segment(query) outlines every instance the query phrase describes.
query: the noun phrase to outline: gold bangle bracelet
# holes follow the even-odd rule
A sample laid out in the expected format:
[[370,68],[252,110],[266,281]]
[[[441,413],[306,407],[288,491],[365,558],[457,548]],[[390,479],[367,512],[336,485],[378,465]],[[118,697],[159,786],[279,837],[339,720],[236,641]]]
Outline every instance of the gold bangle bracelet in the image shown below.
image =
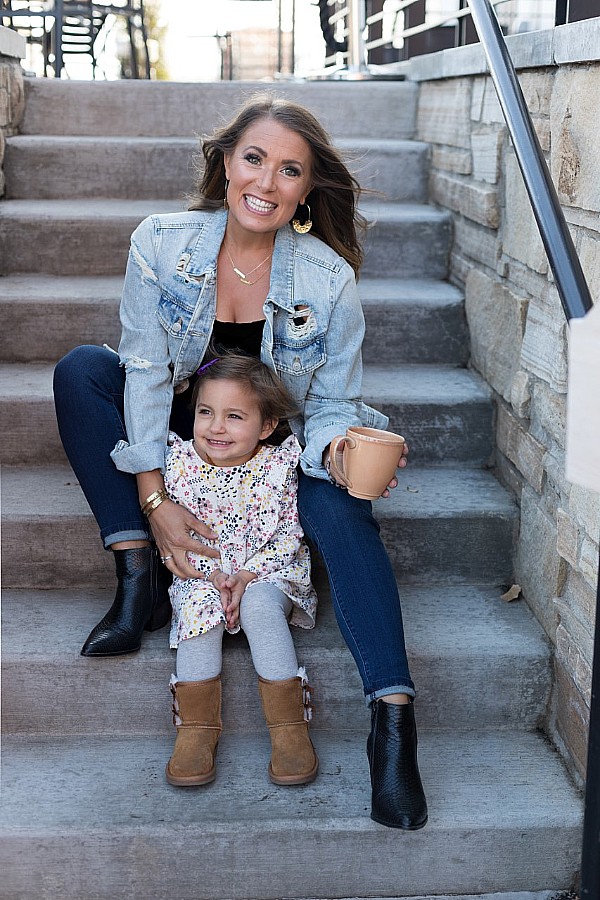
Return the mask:
[[141,507],[142,514],[147,516],[163,502],[168,499],[168,495],[166,489],[162,489],[152,493],[144,502]]
[[160,497],[155,500],[150,507],[142,511],[144,515],[148,518],[154,510],[164,502],[169,497]]
[[140,504],[142,509],[149,504],[158,497],[166,494],[165,488],[161,488],[154,491]]

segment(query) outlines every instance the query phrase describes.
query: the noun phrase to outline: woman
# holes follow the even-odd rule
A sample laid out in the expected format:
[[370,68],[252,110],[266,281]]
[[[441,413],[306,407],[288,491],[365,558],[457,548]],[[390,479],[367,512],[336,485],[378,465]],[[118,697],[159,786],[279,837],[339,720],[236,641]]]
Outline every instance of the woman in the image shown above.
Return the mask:
[[165,495],[163,476],[169,427],[185,438],[192,436],[185,395],[210,342],[257,355],[280,376],[302,413],[289,422],[302,447],[298,500],[302,527],[323,556],[328,572],[337,621],[359,669],[373,718],[367,747],[372,779],[372,819],[392,827],[415,829],[426,824],[427,808],[417,764],[417,740],[412,701],[415,693],[408,666],[396,581],[368,501],[355,499],[337,485],[329,473],[330,440],[355,424],[386,428],[387,418],[361,402],[363,317],[355,282],[363,258],[357,237],[359,188],[317,120],[301,106],[267,95],[252,98],[229,124],[203,143],[204,167],[196,200],[188,213],[150,216],[133,233],[121,306],[122,335],[118,355],[101,347],[78,347],[58,364],[55,375],[57,416],[64,447],[99,525],[104,544],[115,554],[118,584],[114,605],[86,640],[81,653],[90,657],[137,651],[143,630],[163,626],[169,617],[164,576],[195,577],[185,553],[199,550],[192,533],[212,539],[212,531]]

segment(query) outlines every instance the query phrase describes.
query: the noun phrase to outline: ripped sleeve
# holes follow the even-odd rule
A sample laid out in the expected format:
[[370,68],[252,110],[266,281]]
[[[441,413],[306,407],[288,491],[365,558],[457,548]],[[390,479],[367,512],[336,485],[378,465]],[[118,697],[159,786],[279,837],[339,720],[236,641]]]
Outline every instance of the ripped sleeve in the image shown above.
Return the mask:
[[110,455],[119,470],[135,473],[157,469],[164,471],[169,420],[173,391],[166,332],[159,322],[157,311],[161,293],[155,265],[156,248],[153,221],[150,217],[139,225],[132,237],[120,309],[122,330],[119,348],[120,361],[126,372],[125,399],[125,425],[128,441],[120,441]]

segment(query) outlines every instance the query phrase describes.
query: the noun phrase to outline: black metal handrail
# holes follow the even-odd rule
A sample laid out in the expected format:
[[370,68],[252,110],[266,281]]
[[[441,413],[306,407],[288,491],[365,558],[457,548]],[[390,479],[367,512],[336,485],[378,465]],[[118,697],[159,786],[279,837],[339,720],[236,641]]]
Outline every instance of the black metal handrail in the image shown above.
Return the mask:
[[[582,317],[592,306],[591,296],[563,213],[534,129],[499,22],[489,0],[467,0],[507,125],[542,239],[567,319]],[[584,822],[582,846],[580,896],[584,900],[600,900],[600,712],[597,701],[600,696],[600,629],[595,626],[585,799]],[[597,587],[597,609],[600,608],[600,578]]]
[[499,23],[489,0],[467,0],[487,60],[491,75],[508,128],[537,223],[567,319],[583,316],[593,306],[587,283],[534,127]]

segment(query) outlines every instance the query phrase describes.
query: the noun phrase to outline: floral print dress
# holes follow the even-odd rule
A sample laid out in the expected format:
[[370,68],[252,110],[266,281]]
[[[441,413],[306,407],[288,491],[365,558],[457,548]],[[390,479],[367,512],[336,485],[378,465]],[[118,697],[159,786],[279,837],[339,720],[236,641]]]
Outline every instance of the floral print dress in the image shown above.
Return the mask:
[[173,649],[183,640],[197,636],[226,621],[218,590],[206,579],[216,569],[232,575],[242,569],[255,573],[257,577],[245,591],[251,592],[254,584],[266,581],[279,587],[293,602],[290,624],[305,628],[314,628],[317,598],[310,579],[310,558],[299,521],[297,509],[297,464],[302,451],[297,439],[292,435],[279,446],[262,445],[253,458],[243,465],[228,467],[215,466],[206,462],[197,454],[192,441],[183,441],[171,432],[166,462],[165,485],[171,499],[187,508],[218,535],[218,540],[211,542],[198,536],[203,543],[220,550],[220,560],[188,552],[188,558],[199,573],[197,580],[174,578],[170,593],[173,610],[170,644]]

